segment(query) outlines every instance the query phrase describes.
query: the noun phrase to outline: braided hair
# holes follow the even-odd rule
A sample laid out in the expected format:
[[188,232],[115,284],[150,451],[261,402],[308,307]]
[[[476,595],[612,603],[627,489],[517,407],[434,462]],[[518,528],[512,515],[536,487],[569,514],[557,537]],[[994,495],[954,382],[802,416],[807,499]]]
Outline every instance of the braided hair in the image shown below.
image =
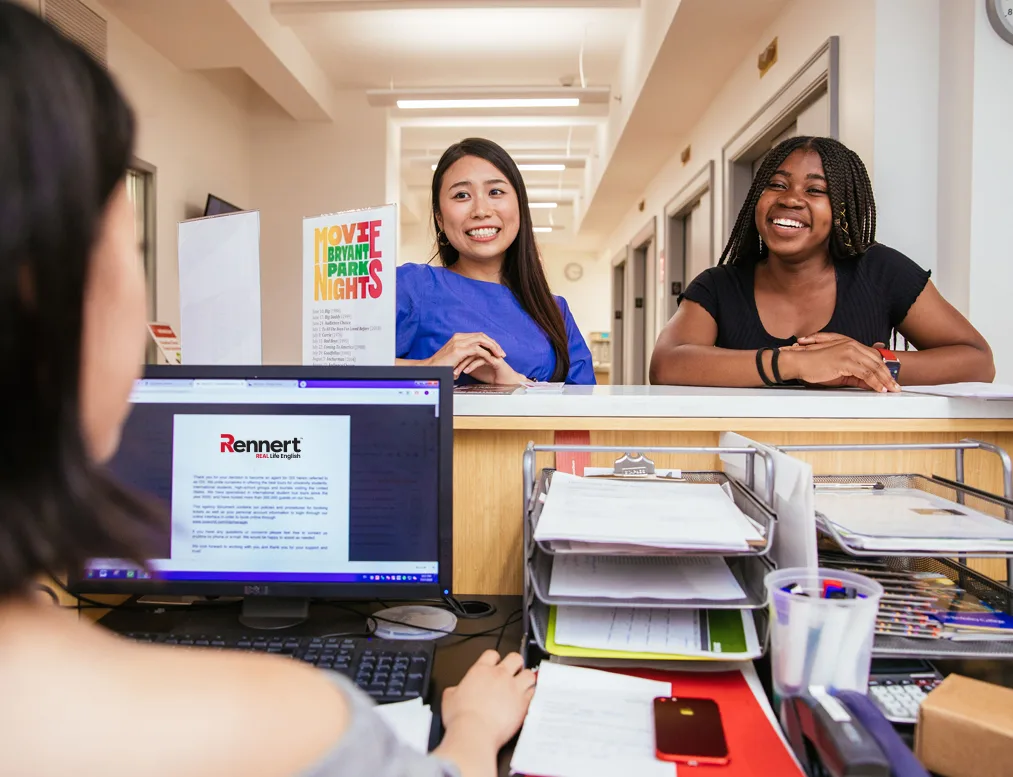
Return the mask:
[[858,258],[875,242],[876,210],[871,182],[865,166],[858,155],[838,141],[829,137],[796,136],[782,141],[768,153],[755,176],[718,263],[741,264],[755,263],[767,257],[768,248],[761,244],[755,221],[755,211],[759,200],[774,173],[788,156],[796,150],[813,151],[821,157],[834,216],[830,233],[829,250],[831,261]]

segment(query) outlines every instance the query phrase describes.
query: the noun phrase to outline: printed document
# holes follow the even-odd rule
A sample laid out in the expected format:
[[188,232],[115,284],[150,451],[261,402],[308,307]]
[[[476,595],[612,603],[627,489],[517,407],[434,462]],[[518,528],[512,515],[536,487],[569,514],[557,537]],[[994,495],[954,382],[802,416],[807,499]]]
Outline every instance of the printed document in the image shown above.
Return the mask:
[[723,558],[712,556],[689,556],[669,557],[647,556],[604,556],[558,555],[553,557],[552,571],[549,592],[550,596],[629,599],[640,598],[667,600],[700,600],[729,601],[745,599],[745,594]]
[[350,422],[348,416],[252,415],[218,415],[176,414],[173,423],[172,536],[171,559],[159,566],[166,570],[204,570],[218,572],[315,572],[345,567],[349,556],[349,478]]
[[825,491],[816,488],[815,508],[824,518],[849,535],[862,539],[868,547],[874,547],[877,538],[888,540],[906,539],[909,545],[913,540],[920,548],[923,541],[944,542],[950,541],[996,543],[1013,543],[1013,524],[943,498],[918,490],[897,488],[878,491],[859,490]]
[[511,772],[542,777],[614,777],[618,775],[636,775],[640,777],[676,777],[676,765],[656,759],[653,716],[653,699],[671,695],[671,684],[544,661],[539,666],[536,690],[510,764]]
[[720,485],[642,481],[632,482],[581,477],[557,471],[553,476],[534,534],[536,541],[568,541],[650,546],[648,547],[740,551],[748,550],[748,541],[762,541],[761,534],[739,509]]
[[621,607],[557,606],[555,610],[554,640],[557,644],[616,653],[671,655],[694,657],[716,657],[731,660],[742,660],[760,656],[760,647],[751,610],[715,610]]

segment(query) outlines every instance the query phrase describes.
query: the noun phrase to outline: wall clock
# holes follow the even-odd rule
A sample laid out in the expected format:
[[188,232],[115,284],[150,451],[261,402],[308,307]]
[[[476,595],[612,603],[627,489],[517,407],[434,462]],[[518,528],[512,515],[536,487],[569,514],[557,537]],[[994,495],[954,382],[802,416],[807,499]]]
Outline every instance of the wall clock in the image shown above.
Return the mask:
[[995,32],[1006,42],[1013,45],[1013,0],[986,0],[987,16]]
[[583,269],[579,263],[575,262],[571,262],[564,267],[564,274],[567,279],[571,281],[577,281],[582,277]]

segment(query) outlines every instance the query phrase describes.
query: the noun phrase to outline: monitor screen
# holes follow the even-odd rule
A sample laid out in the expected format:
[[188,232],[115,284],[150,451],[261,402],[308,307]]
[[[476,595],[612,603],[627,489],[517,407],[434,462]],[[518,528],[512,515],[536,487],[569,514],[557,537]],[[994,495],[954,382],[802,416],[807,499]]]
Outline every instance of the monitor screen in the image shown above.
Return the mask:
[[442,368],[203,367],[149,366],[131,394],[132,409],[110,471],[123,483],[158,500],[166,507],[167,521],[145,568],[116,559],[92,559],[73,581],[76,592],[183,593],[214,595],[427,598],[452,591],[452,372]]
[[206,203],[204,217],[236,212],[240,212],[243,209],[209,193]]

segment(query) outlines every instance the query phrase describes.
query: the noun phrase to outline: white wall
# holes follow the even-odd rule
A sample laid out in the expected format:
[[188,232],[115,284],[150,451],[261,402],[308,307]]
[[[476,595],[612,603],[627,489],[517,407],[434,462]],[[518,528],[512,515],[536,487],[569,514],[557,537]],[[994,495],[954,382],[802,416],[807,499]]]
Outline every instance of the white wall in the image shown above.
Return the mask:
[[877,240],[903,252],[923,267],[934,272],[938,269],[938,235],[932,223],[937,205],[940,171],[936,161],[939,138],[940,76],[940,5],[954,5],[940,0],[877,0],[875,27],[874,123],[874,156],[876,163],[872,178],[877,206]]
[[[723,230],[722,148],[763,106],[830,36],[840,36],[840,140],[857,151],[872,171],[874,138],[873,134],[874,40],[875,0],[862,0],[833,4],[794,0],[771,26],[757,34],[755,51],[760,52],[775,35],[778,39],[778,61],[761,80],[757,71],[755,55],[745,58],[686,139],[672,149],[673,156],[652,181],[642,196],[646,203],[645,212],[640,212],[635,201],[619,226],[603,245],[600,257],[606,263],[632,239],[651,215],[656,215],[658,248],[664,247],[664,207],[710,158],[715,161],[715,262],[727,238]],[[683,167],[678,154],[688,141],[692,148],[692,160]],[[600,303],[606,315],[611,304],[609,295],[604,294]]]
[[973,84],[966,84],[965,88],[973,91],[970,248],[969,255],[969,318],[991,344],[995,357],[998,381],[1013,382],[1013,341],[1010,337],[1010,294],[1013,290],[1013,241],[1010,236],[1010,217],[1013,212],[1013,145],[1010,134],[1013,123],[1013,46],[1001,40],[988,23],[984,3],[973,3],[974,33]]
[[243,207],[254,207],[251,185],[251,136],[247,114],[201,75],[181,71],[118,21],[108,10],[92,2],[97,11],[108,20],[109,66],[135,109],[138,127],[137,157],[156,167],[156,223],[157,291],[155,316],[179,328],[179,293],[177,263],[177,222],[202,214],[207,195],[213,193]]
[[[579,330],[587,341],[590,331],[610,331],[611,315],[611,266],[609,261],[599,259],[595,254],[587,252],[572,252],[547,244],[541,246],[543,264],[550,289],[554,294],[565,298]],[[579,263],[583,270],[582,277],[576,281],[569,281],[564,274],[564,268],[571,262]]]
[[387,136],[385,111],[368,107],[364,94],[338,94],[335,123],[298,123],[283,115],[263,115],[252,118],[252,204],[261,211],[261,266],[263,329],[263,356],[265,364],[302,364],[302,221],[304,217],[385,204],[387,191],[386,175]]

